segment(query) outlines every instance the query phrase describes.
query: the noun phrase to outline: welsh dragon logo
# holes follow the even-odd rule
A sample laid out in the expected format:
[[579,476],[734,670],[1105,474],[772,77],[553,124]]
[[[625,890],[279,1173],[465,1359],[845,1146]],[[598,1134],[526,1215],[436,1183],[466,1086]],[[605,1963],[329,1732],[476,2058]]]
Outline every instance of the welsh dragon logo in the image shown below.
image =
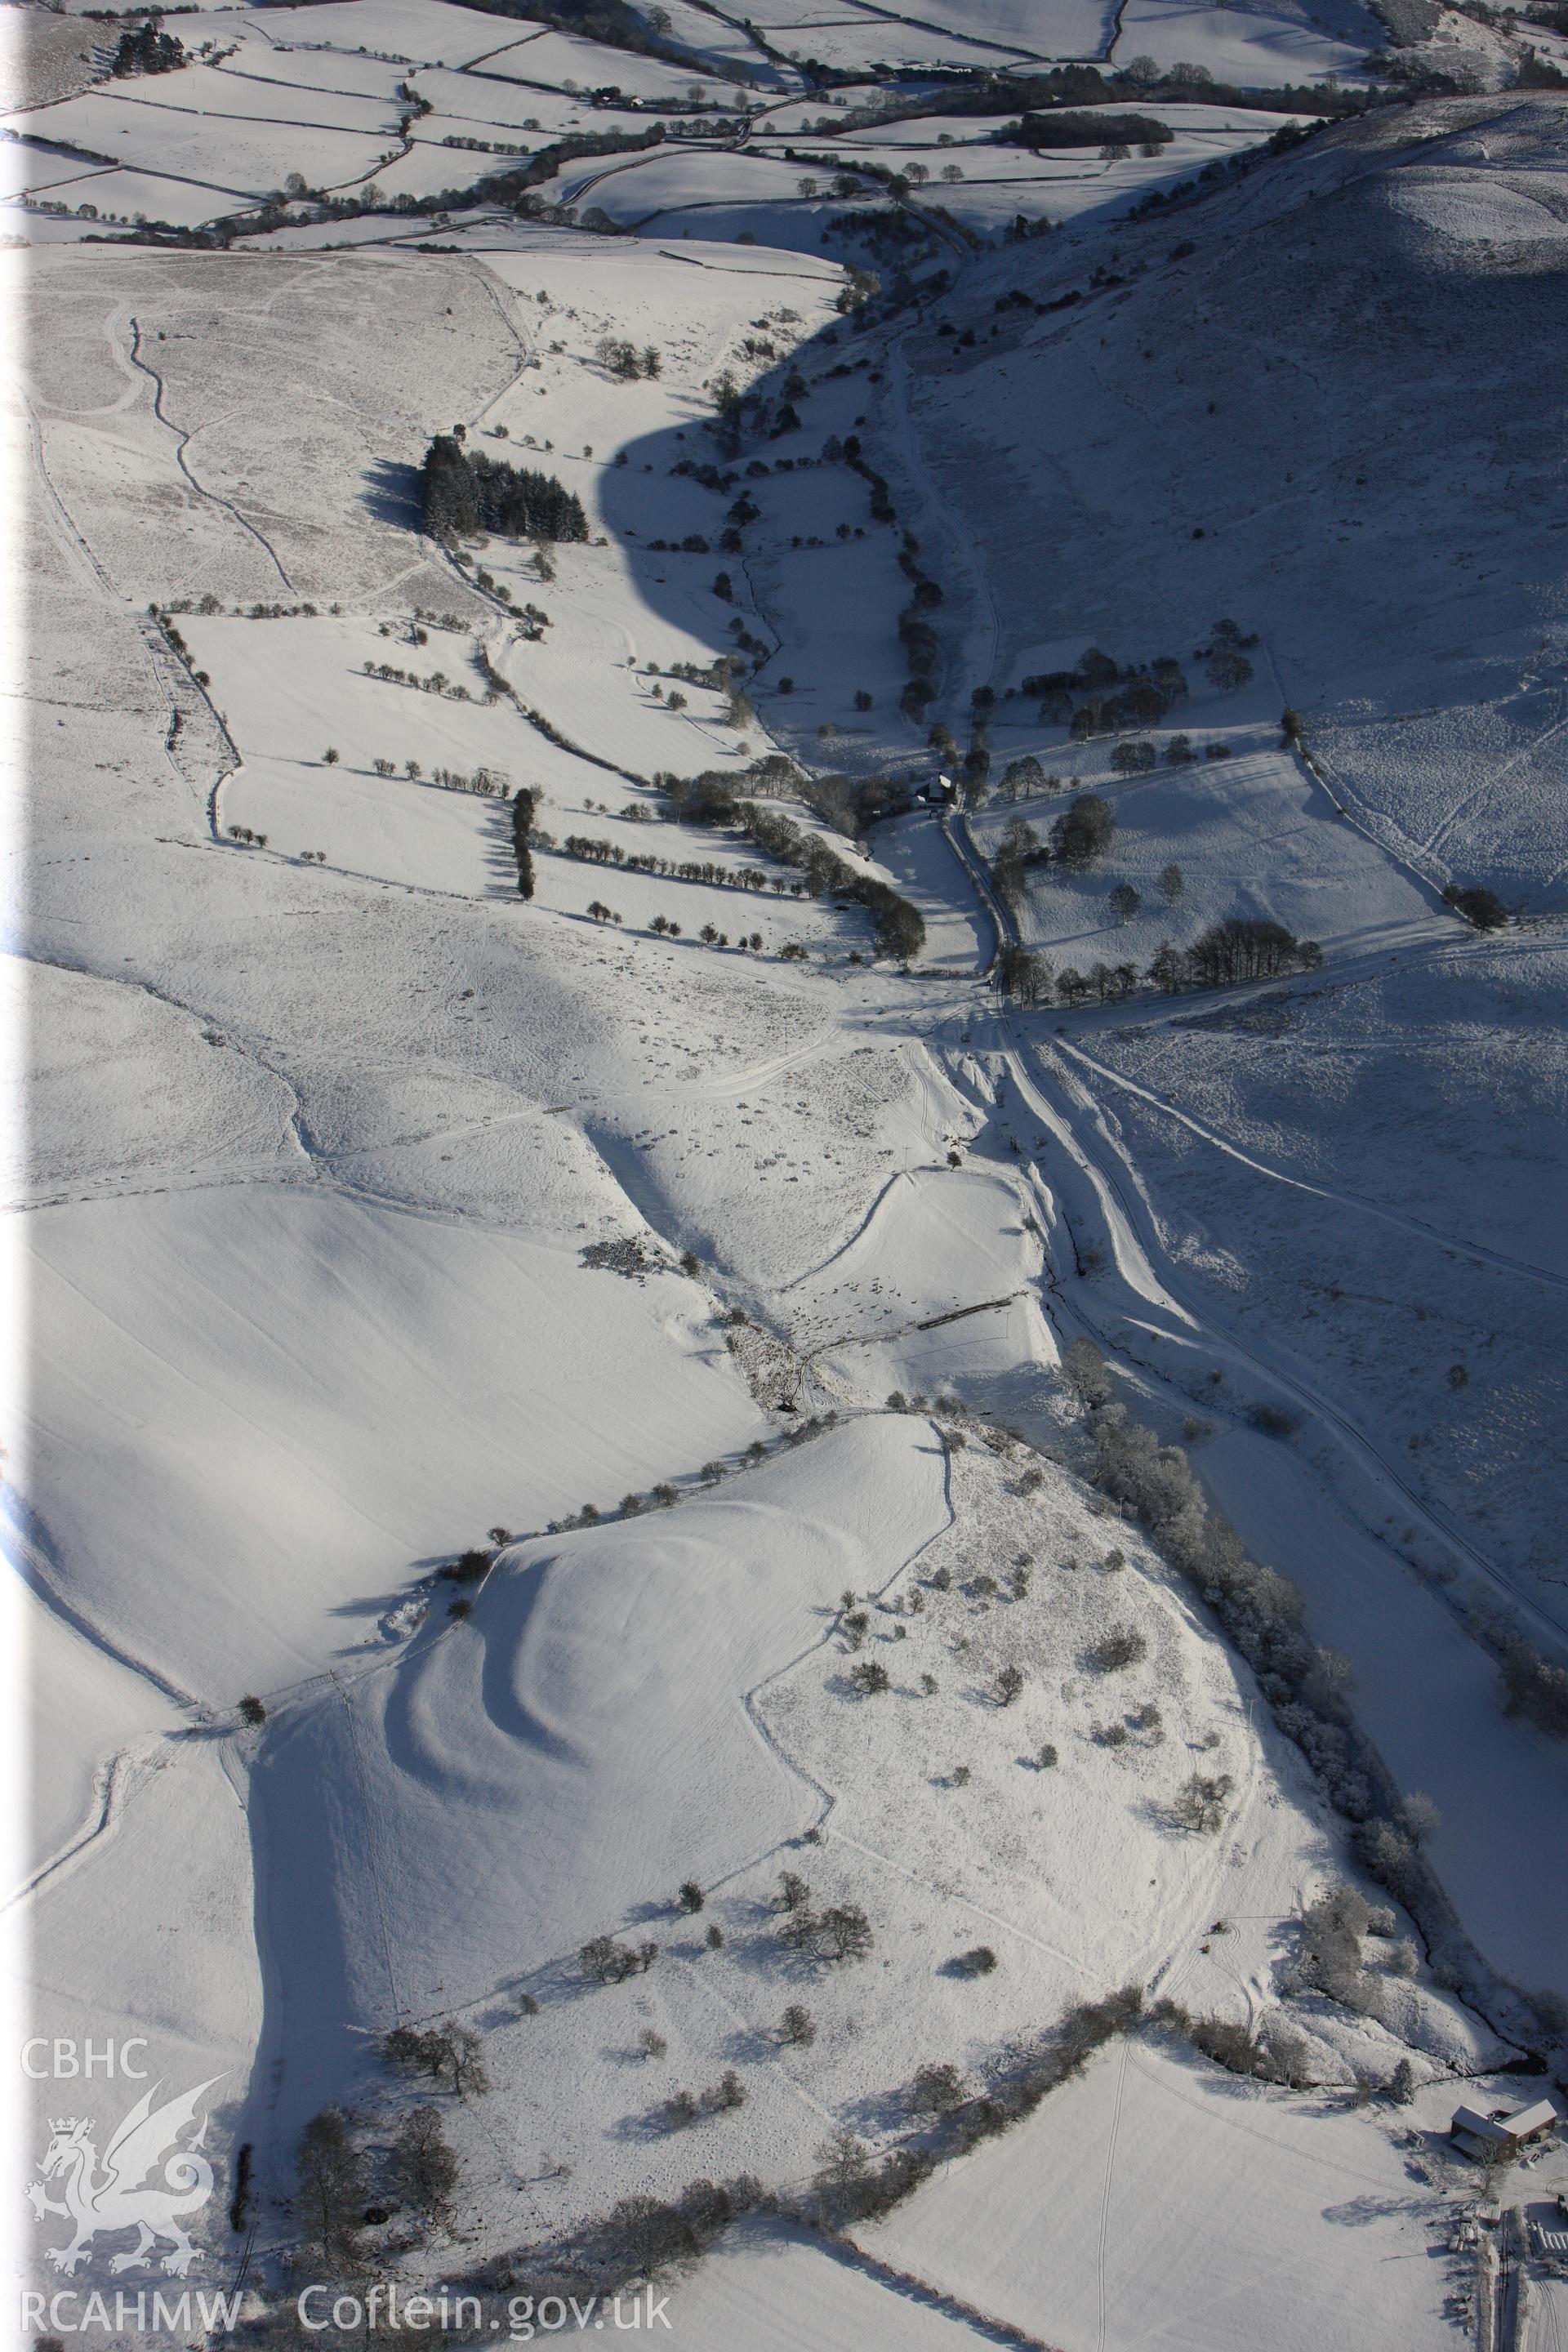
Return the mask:
[[[161,2085],[154,2084],[124,2116],[104,2151],[100,2168],[91,2117],[53,2118],[38,2179],[26,2192],[37,2221],[55,2213],[74,2222],[74,2236],[68,2245],[46,2250],[47,2262],[68,2276],[91,2261],[90,2243],[96,2235],[135,2228],[140,2235],[135,2248],[112,2257],[108,2267],[114,2274],[144,2263],[158,2240],[168,2239],[173,2248],[160,2262],[163,2272],[183,2277],[201,2256],[179,2218],[198,2211],[211,2195],[215,2175],[204,2150],[206,2117],[184,2149],[177,2144],[217,2076],[154,2109],[152,2103]],[[50,2197],[47,2183],[58,2181],[63,2196]]]

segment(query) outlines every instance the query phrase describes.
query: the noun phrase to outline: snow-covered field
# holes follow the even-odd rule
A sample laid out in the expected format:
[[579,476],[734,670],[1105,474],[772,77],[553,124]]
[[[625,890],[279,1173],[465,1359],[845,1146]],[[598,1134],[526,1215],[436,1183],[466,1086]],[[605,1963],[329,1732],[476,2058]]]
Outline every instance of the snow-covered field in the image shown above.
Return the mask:
[[[44,2042],[140,2035],[165,2084],[211,2088],[199,2278],[283,2309],[312,2210],[295,2194],[299,2132],[331,2103],[366,2154],[349,2219],[368,2273],[496,2292],[562,2275],[618,2203],[747,2174],[770,2200],[670,2280],[676,2327],[698,2347],[958,2346],[1011,2328],[1059,2349],[1500,2342],[1468,2237],[1480,2179],[1443,2141],[1455,2099],[1568,2098],[1567,1747],[1502,1706],[1497,1654],[1515,1635],[1563,1661],[1562,822],[1562,101],[1549,90],[1416,101],[1258,156],[1284,116],[1159,98],[1174,139],[1153,155],[1007,148],[924,69],[1178,60],[1258,89],[1351,75],[1384,34],[1351,0],[1310,13],[934,0],[925,8],[641,9],[637,48],[429,0],[172,16],[192,61],[168,75],[26,83],[7,127],[8,446],[16,496],[18,868],[1,1003],[26,1096],[3,1170],[25,1368],[5,1413],[10,1650],[26,1654],[32,1797],[13,1853],[16,1998]],[[995,993],[998,949],[1133,967],[1236,915],[1319,940],[1322,968],[1272,985],[1026,1009]],[[1184,1575],[1194,1506],[1160,1541],[1096,1485],[1087,1391],[1178,1444],[1255,1559],[1295,1580],[1237,1617],[1222,1538]],[[417,469],[435,434],[545,476],[582,501],[582,539],[426,536]],[[1076,742],[1031,679],[1095,647],[1187,678],[1161,720]],[[1146,2009],[1010,2127],[950,2161],[955,2128],[1119,1987]],[[984,865],[1093,788],[1117,835],[1087,871],[1038,862],[1010,917]],[[274,199],[293,173],[369,209],[289,198],[252,247],[85,242],[111,214],[193,226]],[[578,133],[599,137],[519,203],[413,209],[522,159]],[[679,823],[670,783],[707,774],[808,844],[763,850],[735,818]],[[919,2150],[937,2160],[888,2213],[821,2234],[846,2182]],[[444,2210],[389,2153],[416,2106],[437,2114],[458,2170]],[[473,2035],[483,2082],[400,2072],[392,2028]],[[989,782],[958,812],[921,802],[989,709]],[[62,2096],[113,2123],[118,2084],[37,2083],[37,2158]],[[1516,919],[1483,939],[1442,902],[1449,883],[1495,887]],[[1223,615],[1249,644],[1250,678],[1219,692],[1205,650]],[[1568,2179],[1561,2151],[1487,2185],[1521,2204]],[[519,894],[510,794],[535,795],[532,897]],[[874,952],[889,889],[924,921],[906,953]],[[57,2285],[58,2205],[11,2266]],[[872,903],[803,878],[825,845]],[[628,1948],[621,1981],[595,1980],[595,1937]],[[921,110],[836,134],[885,94]]]
[[[1445,2339],[1445,2300],[1459,2267],[1433,2259],[1432,2233],[1443,2226],[1443,2198],[1416,2181],[1386,2122],[1324,2103],[1309,2115],[1300,2102],[1152,2045],[1133,2045],[1101,2058],[1086,2079],[1065,2091],[1050,2120],[947,2171],[891,2223],[858,2233],[868,2250],[996,2315],[1069,2347],[1100,2344],[1121,2352],[1152,2343],[1205,2352],[1248,2352],[1259,2343],[1308,2352],[1331,2330],[1349,2344],[1424,2348]],[[1434,2102],[1430,2124],[1447,2124]]]
[[[1453,928],[1430,893],[1346,821],[1299,761],[1271,750],[1124,780],[1105,772],[1106,750],[1092,762],[1046,743],[1039,757],[1060,766],[1067,791],[988,808],[974,835],[994,856],[1006,823],[1022,816],[1046,842],[1052,821],[1081,789],[1102,793],[1116,814],[1117,831],[1110,850],[1086,873],[1037,868],[1022,920],[1023,936],[1061,962],[1131,959],[1142,971],[1164,938],[1184,947],[1209,924],[1235,916],[1266,919],[1343,952],[1368,950],[1398,939],[1449,938]],[[1141,904],[1128,921],[1108,905],[1110,892],[1124,883],[1137,890]],[[1160,878],[1172,864],[1180,868],[1182,887],[1168,901]]]

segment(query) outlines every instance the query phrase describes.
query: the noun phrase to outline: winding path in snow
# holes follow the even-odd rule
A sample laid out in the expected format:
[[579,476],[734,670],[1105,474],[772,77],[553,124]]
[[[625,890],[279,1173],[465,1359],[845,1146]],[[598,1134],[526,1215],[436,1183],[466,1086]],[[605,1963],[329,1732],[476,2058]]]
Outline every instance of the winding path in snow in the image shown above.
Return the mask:
[[293,583],[268,537],[242,513],[234,501],[205,488],[192,471],[186,455],[193,433],[174,424],[163,408],[165,388],[162,373],[142,356],[140,326],[133,315],[129,320],[132,341],[129,354],[130,362],[153,383],[153,413],[157,419],[175,439],[175,461],[182,475],[196,497],[225,510],[264,551],[284,586],[292,592]]

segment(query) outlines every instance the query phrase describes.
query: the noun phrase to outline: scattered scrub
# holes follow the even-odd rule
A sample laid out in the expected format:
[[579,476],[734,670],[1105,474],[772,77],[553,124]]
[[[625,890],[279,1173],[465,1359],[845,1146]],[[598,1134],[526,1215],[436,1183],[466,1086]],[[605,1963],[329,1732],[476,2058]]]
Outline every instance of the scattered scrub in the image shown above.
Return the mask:
[[1184,1783],[1172,1802],[1171,1812],[1174,1825],[1194,1834],[1216,1834],[1224,1825],[1227,1801],[1235,1786],[1231,1774],[1205,1775],[1194,1771]]
[[1142,1662],[1147,1654],[1147,1642],[1142,1633],[1134,1628],[1123,1626],[1112,1629],[1087,1648],[1085,1654],[1085,1664],[1096,1673],[1106,1674],[1121,1670]]

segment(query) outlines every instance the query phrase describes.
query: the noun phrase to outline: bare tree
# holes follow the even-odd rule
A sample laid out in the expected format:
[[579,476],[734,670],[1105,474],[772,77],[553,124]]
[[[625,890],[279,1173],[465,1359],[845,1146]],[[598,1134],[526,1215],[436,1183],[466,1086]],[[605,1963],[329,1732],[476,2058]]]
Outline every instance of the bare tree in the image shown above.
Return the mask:
[[336,2108],[321,2110],[306,2126],[300,2142],[296,2160],[295,2212],[308,2243],[320,2254],[326,2275],[353,2274],[363,2261],[358,2237],[367,2189],[363,2158],[351,2142],[343,2117]]
[[1424,1844],[1441,1826],[1441,1814],[1434,1800],[1424,1791],[1414,1791],[1405,1799],[1399,1808],[1400,1823],[1415,1844]]
[[939,2116],[951,2113],[964,2102],[965,2093],[963,2078],[957,2067],[952,2063],[928,2064],[918,2070],[905,2095],[910,2111],[917,2115]]
[[821,1956],[831,1962],[854,1961],[865,1958],[873,1948],[874,1935],[865,1913],[858,1906],[847,1904],[828,1907],[817,1921],[816,1948]]
[[1182,1786],[1172,1805],[1172,1816],[1178,1826],[1196,1834],[1215,1834],[1224,1825],[1226,1803],[1235,1783],[1230,1774],[1208,1776],[1194,1772]]
[[824,2186],[841,2194],[856,2186],[865,2175],[869,2153],[863,2142],[845,2127],[837,2127],[817,2151],[822,2167],[820,2179]]
[[410,2204],[436,2221],[447,2220],[459,2175],[458,2161],[447,2141],[438,2110],[423,2105],[410,2111],[403,2119],[392,2145],[391,2169],[393,2179]]

